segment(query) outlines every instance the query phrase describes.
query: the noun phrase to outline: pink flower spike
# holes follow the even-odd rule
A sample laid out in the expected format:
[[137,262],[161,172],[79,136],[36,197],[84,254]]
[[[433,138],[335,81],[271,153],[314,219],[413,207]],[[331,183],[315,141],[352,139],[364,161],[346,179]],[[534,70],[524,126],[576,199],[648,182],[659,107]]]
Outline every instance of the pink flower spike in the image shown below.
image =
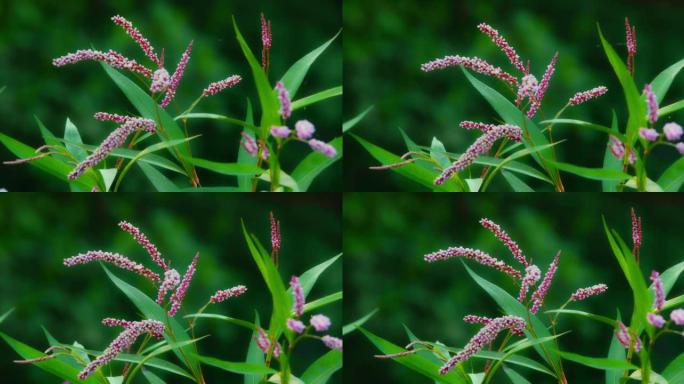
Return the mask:
[[[629,349],[632,343],[632,338],[630,334],[629,330],[623,323],[619,321],[618,324],[620,328],[616,335],[619,342],[624,347]],[[641,349],[641,341],[638,337],[634,341],[634,351],[638,353]]]
[[150,87],[150,91],[154,93],[158,93],[167,90],[170,85],[170,76],[167,70],[163,68],[160,68],[153,73],[152,80]]
[[516,67],[519,71],[523,73],[527,73],[525,68],[519,56],[513,47],[510,46],[506,39],[501,36],[497,30],[493,28],[489,25],[485,23],[478,24],[478,29],[485,34],[490,37],[495,44],[503,51],[510,61],[512,65]]
[[212,295],[210,299],[210,303],[219,303],[233,297],[237,297],[245,293],[248,289],[243,285],[239,285],[228,289],[222,290],[217,291],[214,295]]
[[306,327],[302,321],[294,319],[291,318],[287,320],[286,324],[288,328],[289,329],[294,332],[298,334],[302,333]]
[[293,311],[297,317],[303,316],[304,310],[305,300],[303,290],[298,277],[296,276],[292,276],[290,282],[290,286],[295,300],[293,308]]
[[110,318],[105,318],[102,320],[102,324],[109,327],[114,327],[118,326],[120,327],[127,328],[134,324],[134,322],[129,321],[125,320]]
[[658,104],[656,96],[653,91],[651,84],[645,84],[643,91],[646,97],[648,110],[648,119],[649,123],[653,124],[657,121],[658,117]]
[[326,316],[321,314],[316,314],[318,315],[313,315],[310,320],[310,323],[317,332],[323,332],[327,330],[328,330],[331,325],[331,323],[330,319]]
[[543,99],[548,88],[552,76],[555,70],[556,62],[557,62],[558,52],[556,52],[553,57],[545,72],[533,101],[527,114],[528,118],[532,118],[536,113],[540,107]]
[[529,288],[533,286],[538,282],[541,277],[541,272],[539,268],[535,265],[531,265],[526,268],[526,272],[524,277],[522,280],[521,287],[519,292],[518,301],[522,303],[526,299]]
[[680,154],[683,155],[684,155],[684,142],[680,142],[676,144],[675,147]]
[[134,118],[132,117],[126,116],[104,112],[98,112],[94,114],[94,118],[101,121],[108,121],[117,122],[115,123],[123,124],[129,121],[130,120]]
[[634,73],[634,58],[637,52],[635,27],[630,26],[629,21],[627,17],[625,17],[626,41],[627,49],[628,53],[627,64],[629,72],[633,75]]
[[652,325],[657,328],[662,328],[665,324],[665,320],[662,316],[657,314],[656,314],[651,313],[647,314],[647,321]]
[[166,93],[165,97],[160,104],[162,108],[166,108],[168,106],[175,96],[176,91],[178,87],[188,61],[189,61],[190,55],[193,45],[193,41],[191,41],[184,52],[180,60],[176,69],[171,78],[169,86]]
[[[259,148],[256,142],[253,137],[249,134],[245,132],[241,132],[242,137],[241,144],[245,150],[250,156],[255,157],[257,156]],[[269,154],[268,149],[264,146],[262,154],[262,159],[265,160],[268,158]]]
[[435,179],[434,184],[441,185],[454,174],[459,172],[473,163],[477,157],[488,152],[496,140],[506,137],[515,141],[521,141],[522,133],[520,127],[509,125],[499,125],[479,137],[452,165],[445,169],[439,177]]
[[470,324],[481,324],[485,325],[490,323],[492,319],[487,317],[474,315],[468,315],[464,316],[463,321]]
[[209,84],[203,92],[203,97],[208,97],[216,94],[222,91],[227,88],[230,88],[236,85],[242,80],[241,76],[237,75],[233,75],[223,80]]
[[483,132],[484,133],[486,133],[497,127],[497,125],[470,121],[462,121],[459,125],[461,129],[472,130],[479,130]]
[[171,304],[172,303],[171,307],[168,312],[169,316],[173,317],[177,312],[180,308],[190,283],[195,272],[199,255],[199,251],[193,259],[175,292],[173,294],[170,299]]
[[291,129],[290,129],[286,126],[272,126],[270,131],[273,136],[278,138],[285,139],[289,137],[292,131]]
[[308,143],[312,150],[320,153],[327,157],[332,158],[337,155],[337,150],[331,145],[320,140],[315,139],[311,139]]
[[102,354],[88,364],[78,375],[79,379],[84,380],[97,370],[98,368],[107,364],[114,359],[121,353],[126,351],[134,344],[138,337],[144,333],[148,333],[156,337],[161,337],[165,331],[165,327],[163,323],[155,320],[134,321],[120,333],[105,350]]
[[271,230],[271,234],[272,252],[276,257],[279,253],[281,246],[281,242],[280,223],[278,219],[277,221],[272,211],[269,214]]
[[622,160],[623,159],[625,155],[625,151],[624,144],[616,137],[610,134],[609,139],[609,145],[612,155],[618,159]]
[[328,335],[324,335],[321,339],[325,346],[331,349],[343,350],[343,342],[341,339]]
[[643,139],[650,141],[655,141],[659,138],[659,134],[658,133],[655,129],[649,128],[639,128],[639,136]]
[[295,123],[295,128],[297,137],[302,140],[308,140],[312,138],[314,134],[315,130],[314,125],[310,121],[306,120],[300,120]]
[[497,259],[482,251],[470,248],[458,247],[451,247],[445,250],[441,250],[425,255],[424,260],[431,263],[436,261],[449,259],[455,257],[464,257],[475,261],[481,264],[501,271],[516,279],[522,279],[521,273],[504,262]]
[[139,245],[145,249],[155,263],[163,269],[168,270],[169,268],[155,245],[150,241],[148,239],[145,234],[140,231],[139,229],[128,222],[124,221],[120,221],[118,225],[124,231],[129,233],[135,240]]
[[530,74],[523,77],[518,89],[515,103],[518,107],[525,98],[534,99],[538,90],[539,86],[538,81],[534,75]]
[[497,224],[486,218],[480,219],[480,224],[485,228],[491,231],[510,251],[516,260],[525,266],[529,266],[529,263],[526,259],[516,242],[512,240],[508,234]]
[[105,52],[90,49],[88,50],[80,50],[52,60],[53,65],[58,67],[83,61],[88,60],[103,62],[115,68],[124,69],[139,73],[148,78],[152,76],[152,71],[133,60],[125,57],[119,53],[112,50]]
[[94,261],[101,261],[110,263],[120,268],[136,273],[153,281],[154,282],[159,282],[160,278],[156,273],[140,264],[136,263],[124,256],[117,253],[106,252],[102,251],[89,251],[84,254],[80,254],[63,260],[63,264],[68,267],[88,263]]
[[516,77],[505,72],[500,68],[494,66],[479,58],[475,57],[472,58],[456,55],[454,56],[447,56],[441,59],[437,59],[421,65],[421,70],[425,72],[430,72],[438,69],[442,69],[454,66],[461,65],[478,73],[497,78],[506,82],[512,86],[516,86],[518,82]]
[[287,120],[291,115],[292,111],[289,91],[285,88],[284,84],[280,81],[276,85],[275,89],[277,93],[280,104],[280,108],[279,112],[283,120]]
[[556,271],[558,266],[560,254],[561,252],[559,251],[550,265],[541,283],[537,289],[533,294],[531,299],[533,302],[532,306],[530,310],[531,314],[536,314],[541,307],[543,303],[544,299],[547,294]]
[[180,282],[180,276],[178,272],[174,269],[170,269],[165,272],[163,281],[158,291],[157,303],[162,305],[167,293],[177,287]]
[[674,310],[670,313],[670,319],[677,325],[684,325],[684,309],[679,308]]
[[666,123],[663,127],[663,132],[665,136],[668,141],[676,141],[680,139],[684,133],[683,127],[676,123],[672,122],[670,123]]
[[581,104],[587,101],[592,99],[597,98],[607,93],[608,89],[604,86],[599,86],[587,91],[579,92],[569,99],[568,104],[571,106],[576,106]]
[[656,311],[661,311],[665,303],[665,295],[664,290],[660,276],[660,274],[656,271],[652,271],[650,278],[653,284],[653,288],[655,292],[655,297],[653,307]]
[[590,287],[585,288],[581,288],[571,295],[570,300],[573,301],[580,301],[592,296],[600,294],[604,292],[608,289],[607,285],[603,284],[597,284]]
[[480,351],[484,347],[494,341],[498,334],[506,329],[513,330],[520,332],[525,328],[526,324],[523,318],[515,316],[505,316],[493,319],[471,338],[467,345],[459,352],[444,364],[440,369],[440,374],[444,375],[449,372],[459,363],[467,360]]
[[160,60],[154,51],[154,49],[146,38],[141,34],[139,30],[132,25],[133,24],[121,16],[117,15],[111,18],[114,23],[122,27],[126,32],[141,48],[148,58],[152,61],[159,66],[161,66],[161,62]]
[[267,20],[262,12],[261,17],[261,26],[262,48],[262,66],[267,73],[270,63],[270,51],[272,43],[272,39],[271,24],[270,20]]
[[[259,328],[258,331],[259,336],[256,339],[256,343],[259,348],[263,353],[268,354],[271,348],[272,344],[266,332],[261,328]],[[281,352],[281,347],[279,343],[276,343],[274,347],[272,352],[274,357],[279,357]]]
[[632,228],[632,232],[633,248],[632,253],[636,256],[638,261],[639,252],[642,242],[642,231],[641,218],[636,215],[634,208],[631,209]]

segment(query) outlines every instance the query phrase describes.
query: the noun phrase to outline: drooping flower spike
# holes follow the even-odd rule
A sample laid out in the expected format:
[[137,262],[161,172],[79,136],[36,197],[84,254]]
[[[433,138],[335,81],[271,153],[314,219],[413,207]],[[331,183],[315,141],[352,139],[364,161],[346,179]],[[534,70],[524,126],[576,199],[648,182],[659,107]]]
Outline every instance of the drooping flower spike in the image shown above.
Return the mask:
[[105,350],[102,354],[88,364],[78,375],[79,379],[84,380],[91,375],[99,368],[107,364],[113,360],[121,353],[126,351],[134,344],[138,337],[144,333],[148,333],[157,337],[163,335],[165,328],[164,323],[154,320],[143,320],[130,323],[112,342]]
[[68,174],[68,180],[74,180],[83,174],[87,169],[95,166],[108,156],[114,149],[122,146],[125,142],[130,134],[138,130],[143,130],[147,132],[155,132],[156,127],[153,120],[138,118],[132,118],[113,131],[107,137],[93,153],[76,166],[74,170]]
[[504,72],[501,68],[493,66],[484,60],[476,57],[467,57],[456,55],[452,56],[447,56],[441,59],[437,59],[421,65],[421,70],[425,72],[429,72],[440,69],[461,65],[478,73],[497,78],[506,82],[512,86],[516,86],[518,82],[516,77],[508,73]]
[[542,281],[537,289],[533,294],[531,298],[532,302],[532,306],[530,309],[530,313],[536,314],[541,307],[543,303],[545,297],[549,289],[554,276],[557,270],[560,256],[560,250],[554,258],[547,271]]
[[[465,323],[476,324],[481,324],[486,325],[490,323],[494,319],[488,317],[473,315],[466,315],[463,319]],[[514,334],[518,336],[524,336],[524,332],[520,329],[514,328],[510,330]]]
[[301,317],[303,315],[304,311],[305,300],[303,290],[298,277],[296,276],[292,276],[290,281],[290,285],[294,298],[293,311],[297,317]]
[[190,42],[183,54],[172,76],[165,96],[160,105],[162,108],[166,108],[168,106],[175,96],[175,94],[186,67],[189,60],[191,51],[193,46],[193,41]]
[[113,264],[118,267],[135,273],[147,278],[156,283],[160,281],[160,278],[158,274],[140,264],[135,262],[120,254],[116,253],[100,251],[89,251],[84,254],[80,254],[64,259],[63,264],[68,267],[70,267],[95,261],[101,261]]
[[242,80],[241,76],[237,75],[233,75],[225,79],[217,82],[215,82],[210,84],[204,89],[203,94],[204,97],[208,97],[216,94],[224,90],[224,89],[232,87],[236,85]]
[[477,139],[453,164],[445,169],[439,177],[435,179],[434,184],[438,185],[442,184],[453,175],[464,169],[473,163],[477,157],[489,151],[494,143],[499,139],[506,137],[514,141],[520,141],[522,136],[522,131],[519,126],[507,125],[500,125],[488,131]]
[[239,285],[228,289],[222,290],[217,291],[214,295],[212,295],[210,299],[210,303],[219,303],[233,297],[237,297],[243,294],[247,291],[247,287],[243,285]]
[[589,90],[581,92],[576,93],[573,97],[569,99],[568,104],[571,106],[576,106],[581,104],[592,99],[598,98],[608,92],[608,89],[604,86],[600,86]]
[[495,44],[501,49],[508,58],[513,66],[514,66],[521,72],[526,74],[527,71],[522,62],[519,56],[513,47],[500,35],[498,31],[489,25],[485,23],[478,24],[478,29],[485,34],[490,37]]
[[199,253],[197,253],[188,267],[186,272],[176,290],[172,295],[170,299],[171,307],[168,311],[169,316],[173,317],[181,307],[182,302],[189,287],[189,285],[196,270],[197,260],[198,262]]
[[130,234],[139,245],[145,249],[155,263],[159,266],[166,271],[170,268],[162,257],[156,246],[147,238],[145,234],[140,231],[137,227],[126,221],[121,221],[118,225],[122,230]]
[[131,22],[127,20],[123,17],[119,15],[115,15],[111,19],[114,23],[122,27],[126,32],[140,47],[149,59],[156,64],[161,67],[162,63],[157,55],[154,51],[154,49],[147,39],[143,36],[139,30],[133,26]]
[[663,286],[661,278],[659,272],[655,271],[652,271],[650,278],[653,284],[653,288],[655,293],[655,296],[653,305],[653,309],[657,311],[661,311],[665,303],[665,295]]
[[104,52],[96,50],[89,49],[87,50],[81,50],[53,59],[53,65],[57,67],[61,67],[66,65],[88,60],[103,62],[115,68],[128,70],[142,75],[149,78],[153,74],[151,70],[136,62],[135,60],[126,58],[121,54],[110,49],[108,52]]
[[491,231],[510,251],[516,260],[526,267],[529,266],[529,263],[525,257],[517,243],[511,239],[509,235],[497,224],[491,220],[486,218],[482,218],[479,223],[485,228]]
[[542,101],[544,97],[549,86],[550,81],[555,69],[556,64],[558,56],[558,52],[556,52],[553,57],[545,72],[543,77],[540,83],[536,94],[532,102],[527,114],[528,118],[532,118],[536,113],[541,106]]
[[449,259],[455,257],[464,257],[475,261],[483,265],[491,267],[507,274],[516,279],[521,279],[522,277],[520,272],[504,262],[497,259],[482,251],[470,248],[460,247],[450,247],[445,250],[441,250],[425,255],[424,260],[428,262],[432,262]]
[[588,297],[598,295],[606,291],[608,288],[606,284],[597,284],[590,287],[582,288],[579,289],[571,295],[570,300],[573,301],[579,301],[584,300]]
[[292,110],[290,96],[289,91],[285,87],[282,81],[277,82],[275,87],[278,97],[280,104],[280,108],[279,112],[283,120],[287,120],[291,116]]
[[459,352],[445,363],[440,369],[440,374],[444,375],[451,371],[459,362],[465,361],[480,351],[484,347],[494,341],[499,333],[507,329],[511,330],[522,331],[526,325],[525,321],[521,317],[513,316],[505,316],[493,319],[471,338],[467,345]]

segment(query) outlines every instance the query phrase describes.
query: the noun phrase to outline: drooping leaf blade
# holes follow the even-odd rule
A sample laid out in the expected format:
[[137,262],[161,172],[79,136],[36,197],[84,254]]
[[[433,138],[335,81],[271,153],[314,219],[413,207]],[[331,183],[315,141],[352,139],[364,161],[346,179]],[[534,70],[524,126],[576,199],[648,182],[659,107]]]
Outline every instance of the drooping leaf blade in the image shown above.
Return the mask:
[[307,191],[311,184],[320,173],[342,158],[343,154],[343,141],[342,137],[337,137],[328,144],[332,145],[335,149],[337,154],[333,157],[329,157],[317,152],[312,152],[305,157],[295,168],[291,174],[291,177],[296,181],[300,191],[304,192]]
[[281,80],[289,92],[293,100],[298,91],[310,68],[316,60],[333,42],[340,34],[342,31],[338,31],[332,38],[300,59],[291,66],[283,76]]

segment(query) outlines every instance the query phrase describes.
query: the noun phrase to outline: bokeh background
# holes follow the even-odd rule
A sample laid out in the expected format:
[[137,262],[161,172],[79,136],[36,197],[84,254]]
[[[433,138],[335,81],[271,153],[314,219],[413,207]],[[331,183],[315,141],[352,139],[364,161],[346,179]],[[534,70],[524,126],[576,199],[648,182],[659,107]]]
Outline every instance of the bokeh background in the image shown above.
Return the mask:
[[[610,289],[601,296],[568,307],[615,318],[618,308],[625,317],[631,316],[631,292],[606,239],[601,220],[601,215],[631,245],[630,207],[634,207],[643,220],[643,241],[640,266],[646,276],[653,270],[662,271],[682,260],[681,214],[684,198],[674,193],[647,198],[610,196],[603,194],[568,194],[561,198],[549,195],[541,200],[530,194],[445,197],[416,194],[394,194],[391,200],[381,193],[355,194],[345,195],[344,214],[345,322],[357,319],[378,307],[379,311],[365,326],[368,330],[398,345],[408,344],[404,323],[420,338],[430,341],[438,340],[452,347],[461,348],[479,328],[462,322],[463,315],[470,314],[496,316],[500,314],[495,302],[472,280],[458,260],[429,264],[422,260],[425,254],[451,246],[462,246],[480,249],[502,260],[512,261],[509,251],[488,231],[477,224],[480,218],[487,217],[501,225],[520,246],[527,257],[532,258],[544,272],[557,251],[562,250],[559,269],[544,303],[546,309],[558,308],[577,288],[600,283],[607,283]],[[355,332],[345,338],[347,353],[345,357],[345,369],[363,373],[367,382],[400,383],[414,384],[431,382],[396,362],[372,358],[378,351],[362,334]],[[573,331],[560,339],[560,349],[590,356],[606,356],[612,335],[611,328],[591,320],[568,316],[560,318],[558,331]],[[654,370],[661,371],[667,363],[682,352],[681,336],[658,339],[653,361]],[[603,380],[603,372],[566,361],[564,365],[570,383],[595,383]],[[478,274],[512,292],[517,293],[510,280],[498,271],[467,262]],[[549,383],[551,377],[512,365],[532,383]],[[681,278],[670,293],[669,298],[682,294],[684,286]],[[504,376],[493,382],[509,382]],[[536,358],[535,352],[527,355]]]
[[[41,326],[45,327],[60,341],[70,343],[77,340],[88,349],[102,350],[117,336],[118,330],[102,326],[99,321],[105,317],[139,319],[138,311],[107,277],[97,263],[67,268],[62,265],[63,259],[88,250],[99,249],[121,253],[149,267],[154,266],[149,257],[130,236],[116,227],[119,220],[127,220],[138,226],[182,274],[197,250],[201,253],[197,270],[180,313],[192,313],[201,307],[216,290],[243,284],[249,288],[244,296],[208,307],[206,311],[252,321],[256,310],[265,321],[270,317],[271,300],[269,292],[248,250],[241,232],[240,220],[244,219],[247,228],[258,237],[267,249],[270,245],[270,227],[267,214],[272,210],[281,222],[282,243],[280,272],[286,282],[292,274],[299,274],[341,252],[341,202],[337,196],[325,194],[303,196],[190,194],[124,194],[114,197],[72,197],[67,194],[6,194],[0,196],[0,313],[15,307],[15,312],[0,325],[1,331],[40,350],[48,347]],[[198,334],[211,334],[198,345],[202,354],[230,361],[244,361],[251,334],[245,329],[215,320],[198,320]],[[52,383],[61,381],[35,367],[13,364],[17,356],[3,341],[0,345],[0,370],[3,374],[3,382]],[[342,285],[342,264],[338,261],[323,275],[311,293],[311,300],[339,291]],[[327,350],[320,342],[308,341],[298,345],[293,363],[294,374],[301,374],[306,367]],[[321,309],[332,321],[331,335],[341,335],[342,305],[338,302]],[[116,275],[152,296],[156,293],[147,281],[129,272],[109,268]],[[207,382],[242,381],[242,377],[211,367],[205,367]],[[341,372],[329,382],[341,383]],[[166,374],[169,383],[183,382]],[[175,362],[171,353],[164,357]],[[166,373],[155,370],[162,377]]]
[[[166,67],[172,73],[189,40],[194,39],[193,52],[171,111],[182,111],[199,96],[205,86],[233,74],[243,75],[243,81],[236,87],[204,100],[194,111],[218,113],[244,119],[247,97],[259,107],[251,72],[235,38],[231,19],[234,15],[242,32],[253,51],[260,55],[260,11],[272,20],[273,39],[270,78],[273,83],[297,60],[329,39],[342,28],[341,0],[327,0],[313,4],[307,0],[271,1],[204,0],[200,1],[128,0],[106,1],[77,0],[56,2],[48,0],[25,1],[5,0],[0,3],[0,85],[7,87],[0,95],[1,132],[36,148],[43,143],[33,115],[39,117],[56,135],[63,133],[66,117],[70,118],[80,130],[85,143],[98,144],[113,128],[110,124],[96,121],[91,116],[98,111],[134,113],[134,108],[96,62],[85,62],[60,68],[51,66],[52,59],[82,48],[114,49],[143,63],[148,63],[140,48],[117,26],[110,21],[111,16],[120,14],[132,21],[159,51],[164,47]],[[224,162],[235,162],[241,128],[216,121],[196,120],[189,125],[191,134],[203,134],[192,143],[193,153],[202,158]],[[297,95],[301,97],[342,84],[342,44],[339,38],[315,63]],[[28,166],[0,166],[0,186],[12,191],[68,190],[67,185]],[[316,125],[320,138],[327,141],[339,136],[342,105],[340,98],[333,98],[295,113],[293,117],[310,119]],[[312,185],[312,190],[341,190],[342,166],[338,163],[327,170]],[[283,153],[284,169],[291,171],[300,159],[311,151],[306,145],[294,144]],[[204,185],[235,185],[235,179],[203,172],[199,175]],[[153,188],[136,168],[138,182],[129,181],[135,190]],[[2,145],[0,160],[14,159]]]
[[[626,55],[624,17],[629,17],[637,32],[636,83],[639,89],[664,69],[684,57],[684,42],[678,33],[684,2],[677,0],[566,1],[524,0],[346,0],[344,6],[345,41],[344,46],[344,115],[347,120],[374,104],[376,109],[351,131],[396,154],[407,151],[398,129],[402,129],[420,145],[429,145],[435,136],[444,143],[448,151],[460,153],[477,137],[477,132],[467,132],[457,127],[462,120],[495,122],[498,117],[487,103],[467,81],[458,67],[425,74],[419,70],[422,63],[451,54],[481,57],[509,72],[512,68],[505,55],[475,26],[484,21],[498,29],[517,50],[523,59],[531,61],[531,70],[540,80],[555,51],[559,51],[558,65],[538,118],[551,119],[575,92],[602,85],[611,91],[600,99],[566,111],[564,117],[591,121],[610,126],[611,110],[615,109],[623,127],[627,118],[623,93],[600,45],[596,24],[600,23],[606,37],[624,59]],[[417,190],[423,188],[391,172],[368,171],[368,167],[377,163],[353,138],[346,138],[345,187],[350,191]],[[554,139],[567,139],[557,149],[560,160],[590,167],[601,167],[607,137],[599,132],[559,125],[554,131]],[[663,169],[680,156],[673,148],[657,149],[649,161],[649,175],[659,176]],[[586,180],[567,174],[563,180],[570,191],[599,191],[600,183]],[[665,100],[667,104],[684,98],[684,83],[680,74]],[[510,187],[499,177],[494,190],[510,191]],[[684,115],[681,111],[672,118],[682,124]],[[499,86],[496,81],[477,75],[488,84]]]

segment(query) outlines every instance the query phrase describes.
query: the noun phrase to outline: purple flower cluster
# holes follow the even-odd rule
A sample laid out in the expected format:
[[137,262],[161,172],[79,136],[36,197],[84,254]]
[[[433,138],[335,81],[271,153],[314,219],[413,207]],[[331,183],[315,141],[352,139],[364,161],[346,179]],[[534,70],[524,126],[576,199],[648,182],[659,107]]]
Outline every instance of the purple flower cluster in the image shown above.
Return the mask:
[[526,259],[522,251],[516,242],[511,239],[510,237],[500,226],[489,219],[485,218],[480,220],[480,224],[485,228],[491,231],[510,251],[516,260],[525,266],[529,266],[529,263]]
[[475,261],[481,264],[498,270],[505,273],[514,278],[519,279],[522,277],[520,272],[504,262],[497,259],[482,251],[476,249],[461,247],[450,247],[445,250],[441,250],[425,255],[424,260],[428,262],[433,262],[441,260],[444,260],[455,257],[464,257]]
[[430,72],[438,69],[442,69],[454,66],[461,65],[478,73],[494,77],[504,81],[513,86],[517,85],[517,78],[509,73],[504,72],[501,68],[493,66],[484,60],[476,57],[466,57],[457,55],[453,55],[431,61],[422,65],[421,70],[425,72]]
[[[619,329],[616,336],[620,344],[629,349],[632,344],[632,337],[628,328],[620,321],[618,321],[618,325],[620,329]],[[640,352],[642,345],[640,338],[636,337],[634,341],[633,347],[635,352]]]
[[647,321],[652,325],[657,328],[662,328],[665,324],[666,322],[664,318],[660,315],[654,313],[650,313],[648,314],[647,315]]
[[638,257],[639,251],[641,247],[642,241],[642,222],[641,218],[636,215],[634,208],[631,209],[632,230],[632,234],[633,246],[632,253]]
[[597,284],[590,287],[582,288],[579,289],[571,295],[570,300],[573,301],[580,301],[592,296],[600,294],[606,291],[608,288],[606,284]]
[[599,86],[587,91],[580,92],[576,93],[573,97],[569,99],[568,104],[572,106],[576,106],[581,104],[592,99],[597,98],[603,95],[609,91],[605,86]]
[[522,131],[519,126],[507,125],[499,125],[491,129],[481,136],[450,166],[445,169],[440,176],[435,179],[434,184],[438,185],[442,184],[453,175],[459,172],[473,163],[477,157],[489,151],[494,143],[499,139],[506,137],[515,141],[520,141],[522,136]]
[[243,285],[239,285],[228,289],[222,290],[217,291],[214,295],[212,295],[210,299],[210,303],[219,303],[224,301],[230,298],[239,296],[245,293],[248,289]]
[[149,279],[155,282],[159,282],[160,278],[158,274],[140,264],[133,261],[122,255],[115,253],[100,251],[89,251],[84,254],[80,254],[64,259],[63,264],[68,267],[87,263],[95,261],[103,261],[114,265],[120,268],[133,272]]
[[291,116],[292,110],[289,91],[285,87],[282,81],[277,82],[275,87],[278,97],[280,104],[280,108],[279,112],[283,120],[287,120]]
[[132,119],[134,118],[132,117],[115,114],[104,112],[98,112],[94,114],[94,118],[101,121],[110,121],[115,122],[121,124],[123,124],[127,122]]
[[118,225],[122,230],[129,233],[141,247],[143,247],[151,257],[154,262],[164,270],[168,270],[169,268],[167,264],[162,257],[156,246],[150,241],[148,239],[145,234],[141,232],[138,228],[126,221],[121,221]]
[[[262,328],[258,328],[258,336],[256,339],[256,343],[259,348],[263,353],[268,354],[271,349],[272,344],[270,339],[267,333]],[[272,354],[276,357],[279,357],[282,351],[282,348],[280,344],[276,342],[273,348]]]
[[656,96],[652,88],[651,84],[645,84],[643,91],[646,97],[648,110],[648,120],[651,124],[655,124],[658,118],[658,104]]
[[533,294],[531,298],[532,302],[532,306],[530,309],[530,313],[536,314],[541,307],[543,303],[545,297],[549,289],[559,263],[560,251],[559,251],[554,258],[547,271],[542,281],[537,289]]
[[262,149],[262,156],[261,156],[263,160],[267,160],[269,156],[269,152],[267,146],[262,144],[258,144],[252,136],[246,132],[242,132],[242,137],[241,144],[245,150],[250,156],[255,157],[257,156],[260,146]]
[[315,132],[315,127],[310,121],[306,120],[300,120],[295,123],[295,127],[296,135],[300,140],[308,140],[312,138]]
[[182,279],[176,290],[172,295],[170,299],[171,307],[168,311],[169,316],[173,317],[177,312],[180,308],[183,300],[196,269],[196,266],[198,261],[199,253],[197,253],[188,267],[185,274]]
[[294,298],[293,311],[296,317],[300,317],[303,315],[304,311],[305,300],[303,290],[298,277],[296,276],[292,276],[290,281],[290,285]]
[[134,322],[126,320],[111,318],[105,318],[102,320],[102,324],[109,327],[120,327],[127,328],[134,324],[132,323]]
[[442,375],[446,374],[454,368],[459,363],[467,360],[478,352],[484,347],[494,341],[498,334],[506,329],[513,330],[520,332],[525,328],[526,324],[524,320],[520,317],[514,316],[505,316],[492,319],[477,333],[473,336],[465,347],[442,366],[439,371]]
[[653,302],[653,307],[656,311],[660,311],[663,307],[665,302],[665,297],[664,290],[660,276],[659,272],[655,271],[652,271],[650,278],[653,284],[653,288],[655,293],[654,304]]
[[518,301],[522,303],[527,298],[527,294],[528,290],[538,282],[541,277],[541,272],[539,268],[535,265],[529,265],[526,269],[525,275],[522,280],[520,289],[518,297]]
[[310,325],[318,332],[323,332],[328,330],[331,325],[331,323],[330,319],[326,316],[321,314],[316,314],[318,315],[313,315],[310,320]]
[[525,98],[533,100],[537,93],[539,88],[538,80],[534,75],[530,74],[523,77],[520,84],[516,98],[516,105],[520,105]]
[[321,339],[325,346],[331,349],[343,350],[343,343],[342,339],[334,337],[329,335],[324,335]]
[[142,65],[131,59],[129,59],[117,52],[112,50],[105,52],[89,49],[86,50],[81,50],[53,59],[52,64],[57,67],[73,64],[83,61],[90,60],[103,62],[115,68],[124,69],[141,74],[146,77],[152,77],[152,71]]
[[166,294],[176,288],[180,282],[180,274],[174,269],[170,269],[165,272],[163,281],[158,290],[157,303],[161,305],[166,297]]
[[292,131],[291,129],[290,129],[286,126],[272,126],[270,130],[271,135],[273,135],[273,136],[281,139],[285,139],[289,137]]
[[322,141],[314,139],[309,140],[309,145],[311,149],[322,154],[327,157],[331,158],[336,156],[337,152],[335,148],[331,145]]
[[532,118],[536,113],[541,106],[542,101],[548,88],[551,78],[555,70],[556,60],[557,62],[558,53],[556,52],[553,57],[545,72],[537,90],[537,92],[533,98],[530,107],[527,114],[528,118]]
[[160,68],[153,73],[152,80],[150,87],[150,91],[154,93],[158,93],[166,91],[170,85],[170,76],[167,70],[163,68]]
[[166,108],[168,106],[175,96],[175,94],[185,70],[186,65],[189,60],[191,51],[193,46],[193,41],[190,42],[183,54],[170,80],[170,84],[168,86],[166,94],[160,105],[162,108]]
[[288,329],[298,334],[300,334],[304,331],[306,327],[302,321],[290,318],[286,322]]
[[156,127],[153,120],[138,118],[131,118],[109,134],[96,150],[89,156],[76,166],[74,170],[68,176],[68,180],[74,180],[83,174],[87,169],[95,166],[108,156],[114,149],[123,145],[130,134],[140,129],[149,132],[155,132]]
[[78,375],[79,379],[84,380],[92,374],[100,367],[105,365],[111,361],[117,356],[128,349],[134,344],[138,337],[144,333],[148,333],[156,337],[163,335],[165,328],[164,324],[155,320],[145,320],[141,321],[129,322],[125,327],[124,331],[120,333],[104,351],[102,354],[88,364]]
[[216,94],[224,90],[224,89],[232,87],[239,83],[243,79],[238,75],[232,75],[225,79],[220,81],[211,83],[204,89],[203,94],[204,97],[208,97]]

